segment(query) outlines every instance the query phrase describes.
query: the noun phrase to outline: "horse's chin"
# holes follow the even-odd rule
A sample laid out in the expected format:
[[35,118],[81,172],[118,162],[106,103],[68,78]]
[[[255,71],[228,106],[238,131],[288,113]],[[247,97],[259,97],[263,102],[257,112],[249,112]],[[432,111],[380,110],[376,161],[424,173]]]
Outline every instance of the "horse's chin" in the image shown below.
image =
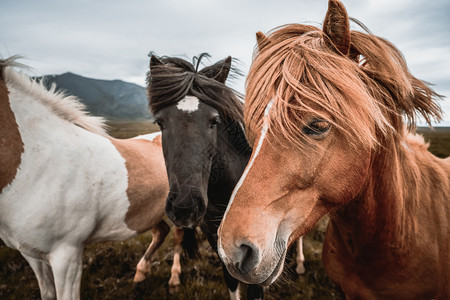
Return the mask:
[[283,251],[285,252],[281,255],[277,264],[272,272],[266,280],[260,283],[260,284],[264,286],[268,286],[270,285],[277,280],[277,279],[281,274],[283,270],[285,259],[287,251]]

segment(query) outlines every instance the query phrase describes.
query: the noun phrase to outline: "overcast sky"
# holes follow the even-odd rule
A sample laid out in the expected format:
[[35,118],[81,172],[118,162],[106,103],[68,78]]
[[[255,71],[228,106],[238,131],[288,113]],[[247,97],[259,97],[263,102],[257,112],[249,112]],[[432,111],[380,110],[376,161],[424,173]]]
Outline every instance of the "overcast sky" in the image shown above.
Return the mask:
[[[327,7],[327,0],[255,0],[251,1],[237,0],[216,1],[196,0],[166,0],[162,1],[142,0],[113,1],[99,0],[95,1],[81,0],[0,0],[0,56],[4,57],[19,54],[27,58],[24,62],[34,69],[33,75],[61,74],[69,71],[87,77],[102,79],[119,79],[144,86],[149,59],[146,55],[153,50],[157,55],[182,56],[188,58],[206,51],[212,56],[211,63],[231,55],[243,63],[239,66],[246,74],[250,65],[257,31],[267,32],[275,27],[289,23],[307,23],[321,27]],[[434,84],[437,92],[450,97],[450,0],[343,0],[349,15],[362,21],[372,32],[393,42],[403,52],[413,75]],[[450,99],[440,102],[446,114],[445,119],[450,126]],[[244,79],[231,84],[240,91],[244,92]]]

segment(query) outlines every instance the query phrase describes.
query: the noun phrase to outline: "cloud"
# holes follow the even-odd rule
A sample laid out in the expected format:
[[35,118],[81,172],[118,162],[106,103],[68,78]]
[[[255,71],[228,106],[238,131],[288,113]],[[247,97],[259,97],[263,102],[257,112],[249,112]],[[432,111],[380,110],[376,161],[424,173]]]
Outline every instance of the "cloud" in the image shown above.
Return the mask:
[[[230,55],[241,60],[243,72],[247,72],[250,65],[255,44],[255,33],[260,30],[266,32],[280,25],[291,23],[308,23],[312,25],[321,26],[327,7],[327,2],[314,0],[247,1],[233,0],[228,1],[206,0],[183,1],[179,0],[156,1],[140,0],[131,1],[43,0],[39,1],[23,0],[3,0],[0,15],[0,54],[4,57],[15,54],[22,54],[29,58],[29,64],[40,74],[57,74],[69,71],[88,77],[107,79],[120,79],[144,85],[148,64],[148,51],[154,51],[160,55],[183,55],[191,57],[202,52],[211,53],[213,62]],[[363,22],[374,34],[387,38],[403,52],[410,68],[416,77],[436,84],[437,90],[447,96],[450,89],[450,38],[448,30],[450,26],[450,0],[429,0],[425,3],[417,0],[342,0],[349,14]],[[244,91],[244,79],[232,85],[240,91]],[[447,108],[449,99],[442,105]],[[450,110],[447,115],[450,121]]]

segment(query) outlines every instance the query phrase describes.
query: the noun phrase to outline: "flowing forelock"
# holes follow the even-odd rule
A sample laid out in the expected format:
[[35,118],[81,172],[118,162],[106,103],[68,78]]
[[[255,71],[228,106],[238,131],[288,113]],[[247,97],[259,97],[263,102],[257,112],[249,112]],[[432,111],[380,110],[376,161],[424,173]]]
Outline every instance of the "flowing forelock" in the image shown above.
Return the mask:
[[303,115],[308,114],[325,119],[341,132],[352,145],[372,147],[380,143],[380,140],[390,134],[401,134],[403,129],[403,119],[406,118],[409,126],[413,128],[417,114],[422,115],[429,124],[432,119],[439,120],[441,116],[441,110],[434,100],[441,97],[429,88],[427,84],[411,75],[402,54],[389,42],[373,35],[355,31],[351,31],[351,48],[349,56],[343,56],[331,47],[327,37],[321,29],[311,26],[295,24],[278,27],[268,36],[269,42],[260,49],[255,49],[255,56],[247,80],[245,115],[245,121],[249,140],[252,144],[260,132],[262,126],[264,111],[268,103],[273,99],[275,104],[271,110],[269,131],[272,137],[278,138],[285,145],[294,145],[301,148],[304,140],[309,138],[302,133],[302,128],[307,125]]
[[[202,55],[194,59],[196,66],[189,62],[181,58],[173,57],[158,57],[162,64],[153,66],[147,74],[147,93],[151,110],[153,114],[166,107],[176,104],[187,96],[194,96],[205,103],[217,109],[223,117],[238,121],[242,121],[243,117],[243,106],[240,94],[224,84],[208,76],[211,69],[207,69],[208,73],[197,70],[202,58],[206,56]],[[235,68],[231,68],[231,72],[235,74],[239,73]]]

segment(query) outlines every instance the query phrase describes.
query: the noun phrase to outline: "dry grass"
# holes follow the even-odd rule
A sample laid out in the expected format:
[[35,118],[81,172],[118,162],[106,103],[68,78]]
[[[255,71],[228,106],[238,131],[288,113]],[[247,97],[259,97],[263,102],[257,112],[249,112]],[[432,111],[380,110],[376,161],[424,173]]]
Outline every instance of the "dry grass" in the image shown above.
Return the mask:
[[429,151],[435,155],[439,157],[444,158],[450,156],[450,127],[436,127],[435,129],[431,130],[427,128],[420,128],[416,131],[424,136],[426,141],[430,143]]
[[[206,240],[201,235],[200,248],[201,257],[194,260],[182,259],[182,284],[177,291],[170,291],[167,283],[170,276],[170,270],[173,254],[173,247],[172,242],[173,232],[171,232],[163,245],[157,253],[157,257],[152,266],[152,272],[144,282],[134,286],[132,279],[134,275],[136,265],[151,240],[151,234],[147,233],[124,242],[113,242],[91,245],[86,248],[83,263],[83,273],[81,291],[82,299],[213,299],[229,299],[228,291],[223,280],[221,263],[217,256],[212,250]],[[328,278],[325,273],[321,261],[321,248],[326,221],[312,232],[305,238],[306,273],[299,276],[295,274],[295,251],[291,251],[285,271],[282,279],[265,291],[265,299],[273,300],[278,299],[344,299],[342,294]],[[0,299],[39,299],[39,292],[37,282],[31,269],[17,251],[8,248],[2,245],[0,249]]]
[[118,138],[128,138],[153,132],[158,131],[159,127],[152,121],[134,122],[129,122],[107,121],[108,129],[108,133],[112,136]]

